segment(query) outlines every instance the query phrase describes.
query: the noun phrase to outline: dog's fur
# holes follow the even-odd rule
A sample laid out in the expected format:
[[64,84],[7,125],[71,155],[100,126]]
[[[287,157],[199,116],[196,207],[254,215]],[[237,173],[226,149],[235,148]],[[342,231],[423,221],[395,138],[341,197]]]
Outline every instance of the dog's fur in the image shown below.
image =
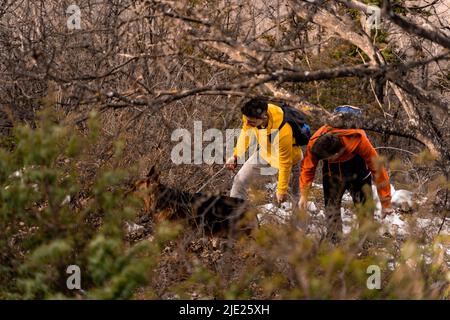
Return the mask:
[[144,200],[144,211],[151,214],[155,223],[158,223],[165,220],[177,220],[187,222],[190,226],[197,227],[208,235],[218,235],[222,236],[229,235],[238,231],[249,231],[257,225],[256,218],[246,222],[247,218],[244,217],[249,208],[244,200],[237,198],[219,195],[210,195],[202,193],[191,193],[179,190],[165,185],[160,182],[159,175],[153,166],[149,172],[146,178],[136,181],[134,185],[135,194]]

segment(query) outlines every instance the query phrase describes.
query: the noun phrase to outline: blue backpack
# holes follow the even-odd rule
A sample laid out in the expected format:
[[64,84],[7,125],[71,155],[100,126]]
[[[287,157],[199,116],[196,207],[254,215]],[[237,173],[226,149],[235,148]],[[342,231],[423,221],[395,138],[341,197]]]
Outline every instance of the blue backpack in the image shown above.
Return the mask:
[[334,111],[335,114],[340,113],[352,113],[358,115],[362,115],[363,113],[363,111],[358,107],[353,106],[349,105],[340,105],[335,108]]

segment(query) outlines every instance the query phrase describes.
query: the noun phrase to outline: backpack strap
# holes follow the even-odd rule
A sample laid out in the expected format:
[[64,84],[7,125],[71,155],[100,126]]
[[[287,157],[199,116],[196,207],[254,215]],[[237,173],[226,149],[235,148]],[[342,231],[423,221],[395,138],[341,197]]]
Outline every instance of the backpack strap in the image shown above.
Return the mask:
[[286,123],[287,122],[283,114],[283,119],[279,127],[278,126],[278,130],[281,130]]
[[269,136],[269,137],[271,144],[273,144],[273,140],[281,129],[285,125],[286,121],[283,115],[283,119],[279,127],[278,127],[276,132],[271,132]]
[[283,127],[286,123],[286,117],[285,115],[286,113],[283,107],[284,106],[277,106],[280,107],[282,109],[283,113],[283,118],[281,123],[277,129],[279,130],[273,133],[270,133],[269,137],[271,145],[272,143],[273,145],[273,140],[276,136],[276,135]]

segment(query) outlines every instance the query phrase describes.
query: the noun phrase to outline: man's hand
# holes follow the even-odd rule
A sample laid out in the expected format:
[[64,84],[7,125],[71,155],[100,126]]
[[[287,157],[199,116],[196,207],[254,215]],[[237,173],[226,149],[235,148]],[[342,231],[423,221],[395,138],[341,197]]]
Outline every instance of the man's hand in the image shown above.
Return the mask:
[[307,209],[307,198],[303,195],[302,194],[298,203],[298,207],[301,211],[302,210],[306,211]]
[[281,194],[277,193],[276,195],[277,201],[280,205],[283,201],[284,203],[287,199],[287,194]]
[[395,211],[391,208],[382,208],[381,214],[381,218],[383,219],[388,215],[392,214]]
[[225,165],[228,170],[233,171],[236,169],[237,165],[237,156],[233,156],[231,157],[227,160]]

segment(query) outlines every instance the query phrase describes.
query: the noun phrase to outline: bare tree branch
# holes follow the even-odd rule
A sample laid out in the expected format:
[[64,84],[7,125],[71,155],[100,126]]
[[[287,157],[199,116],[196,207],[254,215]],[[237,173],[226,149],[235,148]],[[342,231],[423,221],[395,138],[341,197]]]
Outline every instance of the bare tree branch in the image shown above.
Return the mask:
[[438,44],[450,50],[450,38],[438,30],[428,30],[401,17],[395,14],[392,8],[390,0],[383,0],[382,11],[383,15],[403,29],[408,32],[429,40]]

